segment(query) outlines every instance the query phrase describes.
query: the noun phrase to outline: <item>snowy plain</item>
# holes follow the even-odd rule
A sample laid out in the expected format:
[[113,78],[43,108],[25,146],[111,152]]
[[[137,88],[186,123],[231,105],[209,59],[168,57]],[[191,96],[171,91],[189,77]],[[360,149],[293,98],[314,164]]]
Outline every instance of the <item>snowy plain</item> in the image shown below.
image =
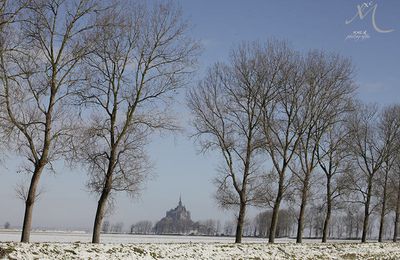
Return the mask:
[[[121,234],[101,234],[101,243],[179,243],[233,243],[235,238],[231,237],[201,236],[190,236],[168,235],[143,235]],[[33,231],[31,234],[31,242],[46,242],[69,243],[81,242],[86,243],[90,243],[92,234],[81,231]],[[17,230],[0,230],[0,242],[19,242],[21,234],[21,231]],[[267,238],[243,237],[243,243],[267,243],[268,239]],[[295,242],[295,239],[291,238],[276,238],[276,243],[288,243]],[[331,240],[332,243],[354,243],[359,241],[353,240]],[[320,242],[320,239],[304,239],[304,243],[316,243]]]
[[[101,234],[101,243],[176,243],[230,243],[234,242],[234,237],[219,237],[197,236],[185,236],[163,235],[142,235],[120,234]],[[56,231],[35,231],[31,233],[31,242],[46,242],[69,243],[81,242],[88,243],[91,241],[91,233],[80,232],[78,231],[74,232]],[[19,242],[21,234],[21,231],[13,230],[10,231],[0,230],[0,242]],[[247,243],[262,243],[267,242],[267,239],[263,238],[244,238],[243,241]],[[281,241],[289,241],[285,239]]]
[[233,244],[234,237],[175,236],[139,235],[119,234],[104,234],[101,238],[101,244],[94,245],[89,243],[92,234],[81,232],[32,232],[31,243],[27,244],[18,243],[20,231],[0,231],[0,259],[400,259],[400,243],[370,243],[362,244],[352,241],[336,240],[326,244],[319,243],[319,240],[310,240],[306,239],[304,244],[296,244],[293,239],[278,239],[276,244],[268,244],[266,239],[252,238],[244,238],[243,244]]

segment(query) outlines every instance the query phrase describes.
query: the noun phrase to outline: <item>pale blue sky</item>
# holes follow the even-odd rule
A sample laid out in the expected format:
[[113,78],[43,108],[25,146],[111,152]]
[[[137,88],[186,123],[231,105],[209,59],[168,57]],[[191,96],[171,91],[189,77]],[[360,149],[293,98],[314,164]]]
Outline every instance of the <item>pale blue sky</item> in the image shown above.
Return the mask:
[[[352,18],[363,1],[345,0],[326,1],[320,0],[306,0],[300,1],[278,0],[274,1],[260,0],[244,1],[180,0],[184,15],[193,24],[192,36],[202,42],[204,51],[200,59],[199,69],[196,78],[201,78],[206,68],[214,62],[227,60],[230,48],[244,41],[265,41],[272,38],[288,40],[294,49],[303,50],[315,48],[338,52],[344,56],[351,57],[356,68],[356,80],[359,86],[358,97],[366,102],[391,103],[400,102],[400,1],[392,0],[373,1],[377,6],[375,16],[377,25],[383,29],[395,29],[389,33],[377,33],[372,24],[371,13],[362,20],[356,19],[346,26],[345,20]],[[123,195],[118,197],[116,209],[110,220],[114,222],[123,221],[126,227],[135,222],[144,219],[157,220],[164,216],[166,210],[176,206],[180,194],[185,205],[191,211],[193,220],[200,220],[209,218],[230,219],[234,213],[219,211],[212,198],[214,187],[211,182],[215,172],[217,162],[213,153],[205,156],[196,154],[196,147],[186,134],[156,136],[148,148],[149,154],[156,165],[153,179],[148,181],[140,199],[132,200]],[[84,183],[86,179],[85,173],[82,169],[69,170],[60,161],[57,175],[43,174],[42,182],[45,192],[35,206],[33,223],[33,227],[69,228],[74,229],[91,228],[98,198],[85,192]],[[15,158],[6,158],[4,163],[0,168],[0,225],[7,221],[11,222],[12,226],[21,226],[24,208],[22,202],[16,199],[14,188],[21,176],[15,173],[18,162]],[[182,120],[182,126],[188,126],[188,113],[184,105],[184,94],[180,94],[176,104],[176,113]],[[364,40],[344,40],[355,31],[366,31],[371,38]],[[255,209],[249,214],[255,214]]]

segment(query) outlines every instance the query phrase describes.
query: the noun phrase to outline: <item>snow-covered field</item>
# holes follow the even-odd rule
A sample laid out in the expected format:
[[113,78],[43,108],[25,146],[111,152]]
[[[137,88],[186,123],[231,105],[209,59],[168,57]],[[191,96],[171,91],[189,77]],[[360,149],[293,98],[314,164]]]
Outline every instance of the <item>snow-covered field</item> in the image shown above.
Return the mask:
[[[106,243],[195,243],[199,242],[204,243],[210,243],[214,242],[223,243],[230,243],[234,242],[234,237],[218,237],[196,236],[181,236],[159,235],[142,235],[120,234],[101,234],[101,242]],[[62,243],[87,242],[91,242],[91,233],[78,232],[48,231],[39,232],[37,231],[31,233],[31,242],[58,242]],[[16,242],[20,241],[21,231],[15,231],[17,230],[10,231],[0,230],[0,242]],[[256,238],[244,238],[243,241],[249,243],[263,243],[267,241],[266,239]]]
[[279,244],[253,243],[247,243],[238,245],[230,243],[167,243],[125,244],[112,244],[114,243],[93,245],[88,243],[37,243],[25,244],[10,242],[8,243],[0,243],[0,259],[108,259],[218,259],[400,259],[400,255],[399,244],[389,243],[380,244],[376,243],[360,244],[347,243],[325,244],[318,244],[314,243],[300,244],[289,243]]
[[90,234],[74,232],[33,232],[31,238],[32,243],[28,244],[6,241],[18,241],[20,232],[15,231],[0,231],[0,259],[134,259],[400,259],[400,243],[373,243],[361,244],[348,241],[337,241],[333,243],[324,244],[311,240],[305,240],[305,244],[296,244],[290,239],[280,239],[277,244],[267,244],[265,239],[245,238],[243,244],[233,244],[233,237],[206,237],[184,236],[162,236],[112,235],[108,234],[102,236],[102,244],[95,245],[88,243],[90,239]]
[[[120,234],[101,234],[101,243],[233,243],[235,239],[234,237],[224,237],[192,236],[157,235],[142,235]],[[67,243],[82,242],[89,243],[91,240],[91,233],[87,233],[79,231],[72,232],[60,231],[33,231],[31,234],[31,242],[52,242]],[[21,231],[17,230],[0,230],[0,242],[20,242]],[[243,239],[243,243],[265,243],[269,240],[265,238],[245,237]],[[282,243],[295,242],[295,239],[285,238],[277,238],[276,243]],[[353,243],[359,241],[349,240],[332,240],[333,243]],[[303,239],[304,243],[316,243],[320,242],[320,239]]]

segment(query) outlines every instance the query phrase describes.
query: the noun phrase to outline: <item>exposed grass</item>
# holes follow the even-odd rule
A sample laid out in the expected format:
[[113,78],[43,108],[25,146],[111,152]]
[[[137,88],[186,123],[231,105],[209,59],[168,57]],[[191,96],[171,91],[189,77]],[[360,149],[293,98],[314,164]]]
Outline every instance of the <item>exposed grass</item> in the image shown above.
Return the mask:
[[343,254],[340,256],[344,258],[342,259],[349,259],[347,260],[357,259],[358,255],[357,257],[357,254],[353,253],[347,253]]
[[78,255],[77,254],[74,250],[68,249],[63,250],[68,253],[70,253],[74,255]]
[[2,259],[9,258],[9,255],[15,251],[15,247],[13,246],[9,246],[5,248],[1,247],[0,248],[0,259]]
[[161,255],[158,254],[154,252],[150,252],[150,256],[155,259],[163,258],[161,256]]
[[132,250],[136,253],[140,254],[141,255],[145,254],[145,251],[143,249],[136,247],[132,247]]

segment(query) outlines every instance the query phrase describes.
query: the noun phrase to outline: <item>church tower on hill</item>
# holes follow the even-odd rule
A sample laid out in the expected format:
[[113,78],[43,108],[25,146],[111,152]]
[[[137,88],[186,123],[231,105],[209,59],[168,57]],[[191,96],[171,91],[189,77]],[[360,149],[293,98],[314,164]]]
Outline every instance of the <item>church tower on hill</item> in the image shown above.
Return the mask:
[[180,198],[177,207],[166,212],[166,216],[156,223],[154,230],[156,234],[187,234],[196,229],[197,228],[195,224],[191,219],[190,213],[182,203],[181,196]]

